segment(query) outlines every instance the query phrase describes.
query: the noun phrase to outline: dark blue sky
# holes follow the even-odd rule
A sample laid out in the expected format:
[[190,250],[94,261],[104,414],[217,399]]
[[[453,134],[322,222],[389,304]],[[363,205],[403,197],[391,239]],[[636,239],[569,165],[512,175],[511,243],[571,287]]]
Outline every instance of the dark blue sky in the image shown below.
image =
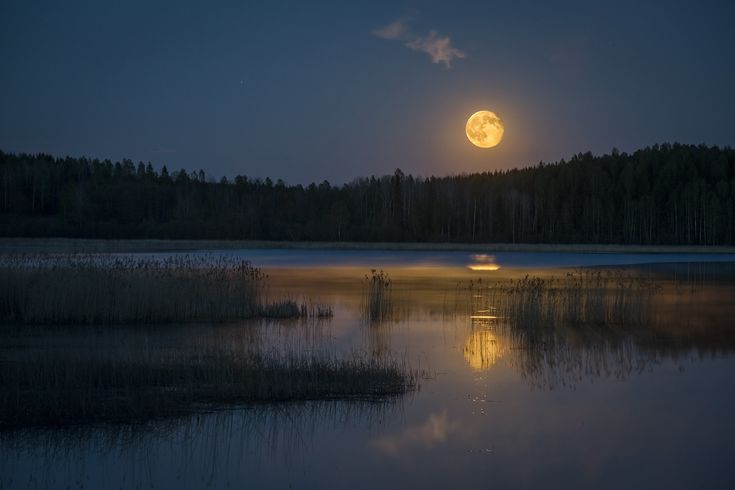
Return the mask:
[[[1,1],[0,8],[0,150],[150,161],[158,167],[202,169],[214,176],[242,174],[283,179],[291,183],[327,180],[336,184],[358,176],[389,173],[399,166],[405,172],[423,175],[492,170],[566,158],[580,151],[607,152],[613,147],[626,151],[663,141],[735,145],[735,1],[503,2],[482,1],[404,2],[282,2]],[[464,134],[465,119],[474,111],[486,108],[495,111],[506,123],[505,139],[497,148],[481,150],[470,145]]]

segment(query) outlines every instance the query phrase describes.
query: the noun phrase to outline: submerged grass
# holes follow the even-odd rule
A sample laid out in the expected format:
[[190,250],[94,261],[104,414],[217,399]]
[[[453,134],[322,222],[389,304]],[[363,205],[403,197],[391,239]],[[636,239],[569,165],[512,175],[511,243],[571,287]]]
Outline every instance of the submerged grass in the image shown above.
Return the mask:
[[0,261],[0,322],[26,324],[140,324],[186,322],[223,322],[257,317],[288,318],[325,318],[332,315],[329,306],[299,304],[293,301],[266,302],[264,295],[266,275],[246,261],[226,257],[180,256],[165,258],[73,254],[69,255],[27,255],[5,256]]
[[241,404],[287,402],[303,400],[355,400],[378,401],[401,395],[416,387],[416,376],[399,363],[388,361],[371,361],[358,358],[332,359],[254,354],[242,356],[226,352],[204,354],[192,359],[178,357],[147,359],[138,355],[133,359],[106,359],[98,357],[52,358],[43,357],[7,362],[0,366],[0,430],[36,426],[59,426],[100,422],[123,422],[175,416]]

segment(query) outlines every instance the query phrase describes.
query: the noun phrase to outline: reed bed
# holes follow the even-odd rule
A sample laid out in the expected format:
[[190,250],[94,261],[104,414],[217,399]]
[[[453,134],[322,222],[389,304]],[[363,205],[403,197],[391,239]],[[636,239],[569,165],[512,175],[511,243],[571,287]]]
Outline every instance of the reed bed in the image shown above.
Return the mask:
[[176,354],[167,357],[157,353],[149,358],[138,353],[130,358],[121,357],[110,359],[98,356],[39,356],[4,363],[0,368],[0,430],[36,426],[60,426],[101,422],[143,421],[247,404],[274,403],[310,400],[348,400],[381,401],[399,396],[416,387],[416,375],[394,361],[371,361],[356,357],[343,359],[256,354],[238,355],[231,352],[221,351],[201,354],[193,358]]
[[468,286],[460,288],[467,293],[469,307],[473,314],[479,312],[490,317],[501,317],[515,325],[528,328],[576,325],[601,326],[642,326],[652,321],[652,305],[654,296],[660,291],[660,286],[652,279],[642,275],[626,273],[620,270],[590,270],[580,269],[558,277],[545,278],[526,276],[520,279],[492,283],[470,282]]
[[660,361],[663,347],[655,330],[655,298],[661,290],[659,283],[649,276],[628,273],[618,269],[579,269],[562,275],[545,278],[528,276],[518,279],[491,282],[475,281],[458,287],[456,311],[470,315],[473,327],[464,355],[480,369],[485,369],[508,351],[512,351],[511,362],[526,380],[536,387],[552,389],[558,386],[573,386],[586,377],[610,376],[620,379]]
[[365,275],[365,280],[364,295],[362,303],[362,314],[364,319],[369,323],[378,323],[386,320],[393,316],[392,281],[386,272],[373,269],[370,276]]
[[470,325],[464,350],[465,359],[475,370],[488,370],[501,359],[516,370],[534,388],[574,387],[585,380],[607,377],[621,380],[664,362],[672,362],[683,368],[691,358],[717,356],[733,350],[732,312],[732,286],[721,282],[713,289],[687,293],[685,302],[681,303],[681,284],[660,273],[660,268],[637,270],[591,268],[574,270],[562,275],[544,278],[528,276],[513,280],[478,280],[458,284],[454,296],[456,302],[445,304],[445,316],[462,319]]
[[27,255],[5,256],[0,260],[0,322],[22,324],[92,324],[96,325],[119,324],[144,324],[186,322],[225,322],[257,317],[290,318],[326,318],[332,315],[329,306],[298,304],[294,301],[270,302],[265,301],[265,275],[249,262],[227,257],[191,256],[187,255],[164,258],[80,254],[62,255]]
[[333,309],[328,305],[317,303],[299,303],[293,300],[284,300],[277,302],[264,304],[259,311],[259,316],[263,318],[272,319],[288,319],[295,318],[304,319],[325,320],[333,317]]

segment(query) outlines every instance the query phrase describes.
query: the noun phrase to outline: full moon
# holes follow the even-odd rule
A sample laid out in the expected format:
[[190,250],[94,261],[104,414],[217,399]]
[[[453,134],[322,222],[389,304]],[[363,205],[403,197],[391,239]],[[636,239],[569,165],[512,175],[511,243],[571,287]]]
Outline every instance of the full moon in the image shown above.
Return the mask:
[[468,120],[466,126],[466,134],[470,142],[481,148],[490,148],[499,144],[502,139],[504,132],[504,127],[500,118],[493,112],[486,110],[481,110],[471,115]]

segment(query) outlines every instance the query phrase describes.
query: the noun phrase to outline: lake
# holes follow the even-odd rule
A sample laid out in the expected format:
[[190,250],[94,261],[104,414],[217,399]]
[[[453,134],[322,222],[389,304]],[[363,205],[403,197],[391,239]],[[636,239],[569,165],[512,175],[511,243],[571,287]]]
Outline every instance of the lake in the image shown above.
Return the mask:
[[[58,350],[125,356],[136,351],[231,349],[396,359],[418,372],[421,388],[390,402],[328,400],[229,408],[136,425],[110,424],[0,433],[0,488],[504,488],[731,488],[735,477],[733,438],[735,434],[735,256],[728,254],[623,254],[234,250],[194,252],[205,257],[228,255],[246,258],[269,274],[268,295],[331,304],[335,316],[319,321],[250,321],[233,324],[14,329],[0,348],[0,362],[24,355],[45,355]],[[579,275],[580,267],[606,274],[615,282],[643,276],[645,288],[632,289],[638,301],[635,320],[581,326],[562,322],[553,325],[539,312],[518,318],[496,314],[493,292],[498,284],[531,276],[548,280]],[[392,300],[388,317],[374,322],[365,318],[365,289],[372,269],[385,271],[390,276]]]

